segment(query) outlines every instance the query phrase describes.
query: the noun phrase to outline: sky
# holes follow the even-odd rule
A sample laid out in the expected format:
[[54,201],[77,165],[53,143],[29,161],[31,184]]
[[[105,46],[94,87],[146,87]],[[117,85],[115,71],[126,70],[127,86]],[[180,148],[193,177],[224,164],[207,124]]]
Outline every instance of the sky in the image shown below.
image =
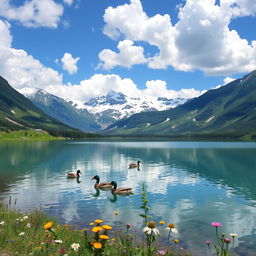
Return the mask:
[[83,102],[88,100],[92,97],[102,96],[112,90],[124,93],[129,96],[143,96],[177,98],[190,98],[198,96],[207,90],[221,86],[256,69],[256,0],[118,0],[0,0],[0,74],[16,89],[21,89],[25,87],[41,88],[60,97]]

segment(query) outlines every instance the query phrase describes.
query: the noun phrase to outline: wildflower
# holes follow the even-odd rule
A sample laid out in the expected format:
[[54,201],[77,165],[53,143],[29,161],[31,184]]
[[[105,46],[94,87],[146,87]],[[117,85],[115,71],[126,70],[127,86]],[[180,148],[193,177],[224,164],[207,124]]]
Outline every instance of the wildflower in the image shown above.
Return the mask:
[[53,242],[56,244],[61,244],[62,242],[62,240],[54,240]]
[[102,225],[102,228],[106,230],[111,230],[113,228],[111,226],[107,225]]
[[165,255],[166,253],[167,252],[163,250],[159,250],[156,252],[160,255]]
[[131,226],[131,224],[126,224],[126,227],[128,231]]
[[172,232],[178,234],[178,230],[176,229],[174,224],[169,224],[167,228],[166,229],[167,231]]
[[13,240],[9,240],[10,243],[13,243],[15,241]]
[[103,223],[103,220],[99,219],[94,220],[95,222],[95,223],[99,224]]
[[21,219],[26,220],[28,219],[28,216],[25,216]]
[[105,240],[109,239],[110,238],[106,235],[100,235],[99,238]]
[[44,229],[47,230],[51,229],[51,228],[54,223],[53,222],[49,222],[44,225]]
[[26,226],[26,227],[31,228],[31,224],[29,222]]
[[148,235],[153,235],[151,234],[156,235],[160,235],[160,234],[157,228],[156,229],[156,225],[154,221],[150,221],[147,226],[143,228],[143,232],[147,234]]
[[114,213],[116,216],[120,214],[118,213],[120,212],[116,211]]
[[79,249],[80,245],[77,243],[73,243],[71,246],[71,248],[75,251],[77,251]]
[[20,236],[24,236],[25,234],[25,232],[22,232],[18,235]]
[[160,226],[161,225],[165,224],[165,222],[163,221],[159,221]]
[[239,235],[235,233],[230,233],[230,236],[233,238],[237,237]]
[[229,238],[224,238],[224,242],[228,244],[231,243],[231,239]]
[[95,224],[92,222],[88,225],[93,226]]
[[173,240],[175,244],[179,243],[179,240],[177,239],[175,239]]
[[219,222],[212,222],[211,224],[212,226],[217,228],[222,226],[223,225]]
[[1,225],[3,226],[5,223],[4,221],[1,221],[0,224]]
[[101,249],[102,248],[102,244],[97,242],[95,242],[94,244],[93,242],[93,247],[97,249]]
[[211,241],[207,240],[205,243],[205,244],[210,245],[211,243]]
[[59,253],[63,254],[67,252],[66,251],[65,248],[61,248],[59,251]]
[[103,230],[103,228],[99,226],[94,227],[92,228],[92,232],[95,232],[96,233]]

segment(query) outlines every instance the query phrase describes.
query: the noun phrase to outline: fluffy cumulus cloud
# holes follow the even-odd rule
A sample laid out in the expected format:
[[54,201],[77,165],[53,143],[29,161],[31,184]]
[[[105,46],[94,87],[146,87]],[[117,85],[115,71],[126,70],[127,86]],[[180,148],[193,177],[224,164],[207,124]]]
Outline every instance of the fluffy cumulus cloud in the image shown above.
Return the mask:
[[30,87],[34,87],[45,88],[49,85],[57,85],[62,84],[62,75],[50,68],[43,66],[39,61],[35,59],[25,51],[20,49],[15,49],[11,47],[12,37],[10,31],[10,24],[6,22],[0,21],[0,65],[1,75],[8,80],[10,84],[16,88]]
[[99,54],[99,58],[103,63],[100,65],[105,69],[111,69],[116,66],[123,66],[129,68],[133,65],[136,64],[141,64],[146,62],[146,60],[144,56],[144,51],[143,47],[139,46],[134,46],[134,45],[133,41],[129,40],[124,40],[119,42],[117,48],[119,49],[119,53],[117,53],[109,49],[105,49],[100,52]]
[[77,63],[80,59],[79,57],[75,58],[73,58],[73,56],[69,53],[65,53],[61,60],[63,69],[69,73],[69,74],[73,74],[77,73],[78,67],[77,68]]
[[170,90],[167,88],[167,84],[166,81],[160,80],[151,80],[146,82],[146,89],[143,90],[143,94],[148,96],[157,97],[164,97],[173,99],[178,98],[183,98],[188,99],[200,96],[201,94],[205,92],[206,91],[200,91],[193,89],[195,88],[187,89],[181,89],[180,91]]
[[[190,89],[184,89],[179,91],[169,90],[168,91],[166,81],[156,80],[146,82],[146,89],[142,90],[138,89],[137,85],[130,78],[122,78],[118,75],[114,74],[96,74],[87,79],[83,80],[78,84],[64,84],[63,82],[62,75],[55,70],[44,66],[40,61],[34,58],[25,51],[21,49],[16,49],[12,47],[12,36],[10,32],[11,27],[9,23],[0,20],[0,64],[1,76],[7,79],[12,86],[17,89],[21,89],[25,87],[35,88],[40,88],[65,99],[71,100],[80,104],[88,100],[92,97],[96,97],[105,95],[111,91],[115,91],[120,92],[130,97],[144,96],[155,97],[162,97],[175,98],[179,97],[186,98],[191,98],[200,94],[201,92]],[[61,61],[65,64],[67,70],[72,73],[77,71],[76,64],[79,58],[73,58],[71,54],[65,53]],[[133,47],[133,44],[128,42],[129,46]]]
[[0,16],[9,20],[19,21],[22,25],[29,27],[45,27],[56,28],[61,17],[63,13],[63,6],[57,3],[53,0],[36,0],[24,1],[23,5],[17,6],[12,5],[10,0],[0,0]]
[[[256,41],[249,42],[245,39],[241,38],[237,32],[229,28],[230,21],[239,16],[256,15],[256,2],[253,0],[222,0],[218,6],[215,0],[186,0],[186,2],[179,10],[179,19],[176,24],[172,24],[171,18],[168,14],[162,15],[158,14],[152,17],[148,17],[144,11],[140,0],[130,0],[130,4],[126,4],[115,7],[117,8],[110,7],[105,10],[104,19],[106,23],[104,29],[104,33],[112,39],[118,39],[121,37],[139,43],[143,41],[158,48],[158,52],[153,57],[147,58],[147,64],[150,68],[163,69],[171,66],[178,70],[187,71],[196,69],[201,70],[209,75],[227,75],[239,72],[248,72],[256,68]],[[116,62],[116,66],[121,64]],[[114,65],[109,66],[114,68]]]

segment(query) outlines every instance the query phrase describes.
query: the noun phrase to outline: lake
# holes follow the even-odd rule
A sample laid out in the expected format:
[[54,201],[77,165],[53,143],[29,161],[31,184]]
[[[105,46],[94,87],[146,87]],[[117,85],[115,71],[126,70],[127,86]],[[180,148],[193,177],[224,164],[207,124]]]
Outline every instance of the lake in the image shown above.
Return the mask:
[[[141,207],[141,192],[142,182],[146,184],[148,198],[151,209],[149,213],[157,223],[162,219],[167,223],[174,223],[179,231],[179,237],[182,246],[197,255],[206,255],[206,249],[205,240],[215,240],[214,229],[211,224],[214,220],[223,223],[222,232],[228,233],[236,233],[240,236],[235,245],[239,255],[255,255],[256,245],[256,143],[230,142],[170,142],[156,141],[152,142],[140,141],[83,141],[79,142],[67,141],[56,142],[0,142],[0,200],[8,205],[10,195],[12,200],[11,207],[28,213],[39,207],[48,214],[56,218],[63,224],[75,224],[82,227],[86,226],[96,218],[101,218],[113,226],[130,223],[139,235],[143,226],[143,219],[137,215],[142,212]],[[100,176],[101,181],[117,181],[118,187],[129,186],[133,188],[134,195],[128,196],[113,196],[110,191],[102,191],[98,194],[94,187],[95,181],[90,179],[96,174]],[[83,174],[79,180],[66,178],[65,174],[69,171],[75,171],[79,168]],[[129,163],[139,160],[142,164],[140,170],[128,168]],[[162,243],[166,239],[166,235],[162,235]],[[115,211],[120,212],[118,216],[113,215]]]

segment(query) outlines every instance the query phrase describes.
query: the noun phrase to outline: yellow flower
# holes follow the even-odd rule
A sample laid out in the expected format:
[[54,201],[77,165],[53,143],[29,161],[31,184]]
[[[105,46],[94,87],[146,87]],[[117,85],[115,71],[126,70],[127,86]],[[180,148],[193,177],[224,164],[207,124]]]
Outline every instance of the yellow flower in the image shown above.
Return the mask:
[[102,248],[102,244],[97,242],[95,242],[94,244],[93,242],[93,247],[97,249],[101,249]]
[[103,228],[99,226],[94,227],[92,228],[92,232],[96,232],[95,233],[103,230]]
[[161,225],[165,224],[165,222],[163,221],[159,221],[160,226]]
[[97,219],[93,221],[95,221],[98,225],[99,224],[103,223],[103,220]]
[[239,235],[235,233],[231,233],[230,236],[234,238],[238,236]]
[[102,239],[106,240],[110,238],[106,235],[100,235],[99,238]]
[[102,229],[103,228],[106,230],[111,230],[113,228],[111,226],[107,225],[102,225]]
[[120,213],[117,211],[115,211],[114,214],[117,215]]
[[51,229],[51,228],[54,223],[53,222],[49,222],[45,224],[44,227],[45,230]]
[[177,239],[172,240],[175,242],[173,243],[177,243],[175,244],[179,243],[179,240]]
[[92,226],[94,225],[94,224],[93,222],[88,225]]

